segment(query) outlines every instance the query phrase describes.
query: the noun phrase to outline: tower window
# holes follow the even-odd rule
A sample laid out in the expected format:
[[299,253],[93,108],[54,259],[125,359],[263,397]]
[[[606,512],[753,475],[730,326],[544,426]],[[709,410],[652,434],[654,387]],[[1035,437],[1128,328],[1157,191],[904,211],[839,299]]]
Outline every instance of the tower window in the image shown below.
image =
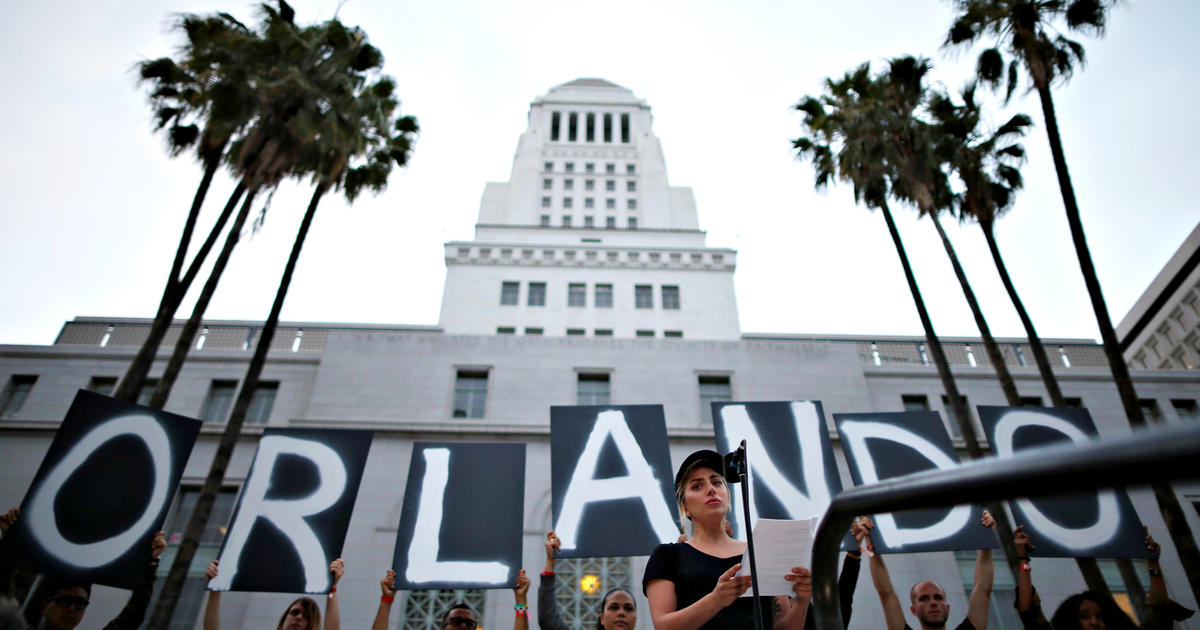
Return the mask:
[[547,196],[543,196],[541,199],[541,207],[546,208],[551,207],[551,197]]
[[456,372],[453,417],[458,418],[480,418],[484,417],[488,375],[486,371],[465,371],[461,370]]
[[605,205],[606,209],[615,209],[616,205],[616,200],[611,198],[605,199]]
[[544,165],[544,172],[548,173],[553,172],[553,162],[545,162]]
[[616,185],[614,180],[606,180],[605,185],[605,190],[609,192],[615,192]]
[[568,119],[568,141],[575,142],[578,136],[577,132],[578,124],[578,114],[574,112],[570,112]]
[[630,114],[621,114],[621,143],[627,144],[631,142],[630,137]]
[[528,289],[527,304],[530,306],[545,306],[546,286],[545,282],[530,282]]
[[567,162],[565,163],[564,164],[564,168],[565,172],[569,173],[573,173],[574,171],[574,163],[572,162]]
[[636,168],[635,164],[627,164],[626,167],[626,173],[629,175],[634,175],[636,172]]
[[571,215],[562,215],[562,227],[571,227],[572,223],[572,219]]
[[584,217],[584,227],[591,228],[595,226],[594,217],[589,215]]
[[564,190],[573,190],[573,179],[564,179]]
[[635,285],[635,307],[638,309],[653,309],[653,290],[651,285]]
[[586,179],[584,182],[585,190],[587,191],[591,191],[595,188],[594,184],[594,180],[590,179]]
[[627,186],[627,192],[636,192],[636,180],[630,180],[626,182]]
[[627,209],[631,210],[635,210],[637,207],[637,200],[631,198],[627,200]]
[[587,113],[586,118],[586,126],[585,131],[586,137],[586,141],[590,143],[595,141],[595,134],[594,130],[595,124],[595,113]]
[[613,304],[613,288],[611,284],[595,284],[594,303],[596,308],[611,308]]
[[585,163],[585,172],[588,173],[594,173],[595,171],[595,164],[593,163]]
[[603,116],[603,141],[606,143],[612,143],[613,139],[612,113],[605,113]]
[[558,141],[560,134],[560,124],[561,118],[559,112],[552,112],[551,121],[551,141]]
[[577,405],[610,405],[610,386],[609,373],[597,374],[579,373],[578,377],[577,392]]
[[540,218],[540,227],[550,227],[551,218],[549,214],[543,214]]
[[584,199],[584,207],[588,209],[594,208],[594,198],[588,197]]
[[503,282],[502,287],[500,305],[514,305],[518,304],[519,298],[519,282]]
[[631,217],[633,216],[627,218],[628,224],[628,229],[638,229],[638,221],[637,217]]
[[609,163],[605,165],[606,167],[606,174],[615,174],[615,164]]
[[586,285],[582,283],[570,283],[568,289],[568,307],[586,307]]
[[680,291],[678,286],[671,286],[665,285],[661,287],[662,303],[662,308],[666,310],[680,310]]
[[552,179],[546,178],[544,179],[543,180],[543,188],[544,190],[548,190],[552,189]]
[[606,217],[606,223],[605,227],[609,229],[616,229],[616,217],[608,216],[610,217]]

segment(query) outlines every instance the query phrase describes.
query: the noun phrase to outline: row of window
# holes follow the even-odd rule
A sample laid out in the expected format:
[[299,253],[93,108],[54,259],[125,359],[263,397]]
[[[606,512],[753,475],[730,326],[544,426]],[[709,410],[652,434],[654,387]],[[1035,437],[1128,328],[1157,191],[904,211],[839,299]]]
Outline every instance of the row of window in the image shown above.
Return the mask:
[[[482,370],[457,370],[454,395],[453,418],[485,418],[489,372]],[[611,398],[611,372],[579,372],[577,376],[576,401],[577,405],[613,405]],[[698,375],[697,381],[700,405],[704,422],[711,425],[711,402],[732,401],[731,378],[727,375]]]
[[[562,208],[569,209],[574,207],[575,201],[575,197],[563,197],[560,202]],[[596,199],[593,197],[584,197],[582,206],[586,209],[591,209],[596,207]],[[549,208],[553,207],[553,198],[548,196],[543,196],[541,199],[541,208]],[[617,208],[617,199],[611,198],[605,198],[605,209],[614,210]],[[637,210],[637,199],[631,198],[627,198],[625,205],[627,210]]]
[[[197,418],[205,422],[222,423],[227,419],[237,392],[238,380],[213,380]],[[0,396],[0,417],[11,417],[20,411],[38,379],[38,375],[13,375]],[[273,408],[280,385],[278,381],[260,381],[255,390],[244,422],[252,424],[266,424]],[[92,376],[86,389],[101,394],[111,396],[115,390],[119,379],[115,376]],[[159,383],[158,379],[147,379],[138,393],[136,400],[138,404],[147,405]]]
[[[1180,420],[1200,422],[1200,406],[1195,399],[1170,399],[1171,405]],[[931,410],[928,396],[923,394],[902,394],[901,401],[905,411],[926,411]],[[962,438],[960,426],[948,395],[941,395],[942,406],[951,436],[955,438]],[[1138,399],[1145,418],[1151,422],[1164,422],[1165,420],[1157,401],[1153,399]],[[1043,398],[1039,396],[1027,396],[1019,398],[1022,407],[1045,407]],[[1064,402],[1067,407],[1083,407],[1082,399],[1078,397],[1065,397]],[[963,403],[970,410],[967,397],[963,395]]]
[[[587,228],[597,228],[595,217],[591,215],[584,215],[582,227]],[[617,229],[617,217],[613,216],[609,216],[605,218],[605,229]],[[551,215],[547,214],[543,214],[540,218],[539,227],[551,227]],[[561,227],[573,227],[573,217],[570,215],[562,215],[561,222]],[[627,218],[627,229],[638,229],[638,218],[631,216]],[[629,208],[633,209],[636,204],[631,203]],[[628,200],[632,202],[635,200]]]
[[[575,172],[575,162],[565,162],[563,165],[563,172],[570,174]],[[617,171],[615,163],[605,163],[605,174],[611,175],[615,175]],[[584,164],[584,174],[590,174],[596,173],[595,163],[588,162]],[[544,162],[543,171],[547,173],[555,173],[555,163],[550,161]],[[636,175],[636,165],[628,162],[625,166],[625,175]]]
[[[524,336],[540,336],[544,334],[544,327],[524,327]],[[593,337],[613,337],[613,329],[593,328]],[[515,335],[518,329],[513,326],[498,326],[496,334],[505,335]],[[652,329],[639,329],[635,331],[637,337],[650,338],[656,337],[656,332]],[[566,336],[586,336],[586,329],[580,328],[566,328]],[[683,331],[676,330],[663,330],[663,338],[683,338]]]
[[[613,308],[613,284],[593,284],[593,305],[597,308]],[[680,288],[676,285],[661,285],[661,305],[664,310],[677,310],[681,309]],[[634,285],[634,304],[637,309],[654,309],[654,287],[650,285]],[[583,283],[569,283],[567,294],[567,306],[582,308],[587,306],[587,285]],[[530,306],[545,306],[547,286],[545,282],[528,282],[526,305]],[[521,283],[516,281],[502,281],[500,302],[502,306],[515,305],[519,303]]]
[[627,144],[631,142],[630,129],[630,115],[626,113],[615,115],[611,113],[598,114],[594,112],[567,112],[564,117],[563,112],[553,111],[551,115],[550,141],[584,142],[591,143],[602,141],[604,143],[614,143],[614,123],[619,124],[620,143]]
[[[562,189],[566,191],[571,191],[575,190],[574,184],[575,180],[571,178],[562,179]],[[625,191],[630,193],[637,192],[637,184],[636,180],[631,179],[626,181]],[[584,179],[583,190],[588,191],[592,191],[596,190],[595,179]],[[617,187],[615,180],[610,179],[605,181],[605,192],[616,192]],[[543,190],[552,190],[554,180],[550,178],[543,178]]]

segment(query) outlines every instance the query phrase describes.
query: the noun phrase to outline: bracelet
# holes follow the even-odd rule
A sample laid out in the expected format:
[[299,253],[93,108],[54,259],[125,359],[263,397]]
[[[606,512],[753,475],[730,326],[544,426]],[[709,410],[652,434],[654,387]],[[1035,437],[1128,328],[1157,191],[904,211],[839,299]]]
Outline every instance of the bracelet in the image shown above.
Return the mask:
[[1019,563],[1019,569],[1023,571],[1030,572],[1031,570],[1031,566],[1028,560],[1024,560]]
[[520,603],[514,605],[514,609],[516,617],[528,617],[528,609],[527,604]]
[[382,595],[380,599],[382,601],[380,602],[392,603],[394,600],[394,596],[392,596]]
[[552,570],[548,571],[542,571],[540,575],[544,577],[554,576],[556,573]]
[[337,592],[337,590],[336,586],[332,586],[331,589],[330,593],[332,596],[332,594]]

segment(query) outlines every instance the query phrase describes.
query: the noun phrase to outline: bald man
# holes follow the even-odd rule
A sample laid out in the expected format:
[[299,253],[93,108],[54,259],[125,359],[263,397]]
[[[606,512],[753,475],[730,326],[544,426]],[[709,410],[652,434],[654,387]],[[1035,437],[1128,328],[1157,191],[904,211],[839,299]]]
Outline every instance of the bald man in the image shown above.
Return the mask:
[[[982,549],[978,551],[974,577],[974,586],[969,598],[966,617],[954,630],[986,630],[988,622],[988,608],[993,585],[994,569],[992,549]],[[944,630],[949,617],[950,609],[944,588],[935,581],[918,581],[910,590],[910,611],[917,619],[922,630]],[[906,622],[901,602],[893,587],[888,571],[881,555],[871,554],[869,565],[871,576],[883,607],[888,630],[912,630]],[[981,523],[984,527],[994,528],[995,522],[989,512],[984,511]],[[873,528],[873,523],[868,519],[862,519],[868,530]]]

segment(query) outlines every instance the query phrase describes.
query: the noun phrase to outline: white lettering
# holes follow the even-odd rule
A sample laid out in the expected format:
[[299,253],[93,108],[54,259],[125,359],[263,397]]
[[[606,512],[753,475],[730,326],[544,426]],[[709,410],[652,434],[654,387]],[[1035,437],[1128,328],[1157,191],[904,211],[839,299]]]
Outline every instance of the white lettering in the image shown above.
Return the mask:
[[[754,462],[752,481],[760,482],[775,496],[788,512],[788,519],[803,519],[823,516],[832,499],[825,473],[820,436],[820,416],[815,403],[806,401],[793,401],[790,406],[802,459],[802,475],[810,496],[805,495],[789,481],[787,477],[766,454],[766,448],[744,405],[728,405],[721,408],[721,416],[724,421],[726,439],[722,451],[733,450],[733,444],[746,439],[748,458]],[[741,502],[741,495],[738,491],[733,498],[733,517],[738,524],[738,534],[744,541],[746,530]],[[759,517],[754,487],[751,482],[750,491],[750,528],[754,527]]]
[[[589,503],[631,498],[637,498],[641,500],[652,528],[662,543],[673,541],[678,538],[678,527],[672,518],[670,510],[660,491],[660,485],[628,426],[621,411],[611,410],[600,413],[576,465],[564,495],[558,521],[555,530],[561,541],[561,549],[570,550],[577,548],[577,536],[584,509]],[[611,437],[629,473],[625,476],[605,479],[594,479],[603,445]]]
[[[954,469],[959,465],[936,446],[918,434],[887,423],[863,421],[846,421],[839,424],[839,432],[854,454],[854,460],[864,484],[874,484],[880,481],[875,465],[866,443],[867,439],[884,439],[906,446],[914,450],[942,470]],[[888,547],[899,548],[911,543],[926,542],[951,537],[967,525],[970,517],[971,506],[961,505],[955,507],[941,520],[929,526],[917,528],[902,528],[898,526],[893,515],[889,513],[875,515],[878,531]]]
[[[1017,499],[1016,503],[1024,512],[1030,526],[1069,549],[1083,550],[1095,547],[1106,542],[1118,533],[1120,521],[1120,512],[1115,491],[1105,490],[1097,493],[1099,513],[1095,524],[1081,528],[1069,528],[1056,523],[1042,512],[1028,499]],[[1014,456],[1013,441],[1015,432],[1023,427],[1038,426],[1054,430],[1064,435],[1077,444],[1090,442],[1089,436],[1068,421],[1048,414],[1025,410],[1015,410],[1004,413],[996,424],[994,448],[998,457],[1005,458]]]
[[[344,463],[338,453],[321,442],[270,434],[261,439],[251,475],[246,483],[236,519],[230,528],[220,559],[221,573],[208,583],[211,590],[228,590],[232,585],[246,543],[252,527],[258,518],[265,518],[289,538],[303,567],[307,593],[322,593],[329,589],[329,573],[326,553],[318,537],[305,522],[304,517],[320,513],[337,503],[346,489],[347,475]],[[276,461],[283,454],[296,455],[310,460],[317,468],[320,481],[312,493],[299,499],[267,500],[265,496],[270,487]]]
[[429,448],[422,451],[425,462],[425,473],[422,482],[414,531],[409,547],[405,577],[409,583],[435,582],[433,581],[501,584],[507,581],[511,567],[499,562],[438,561],[444,497],[449,478],[449,466],[450,450],[446,448]]
[[[99,567],[114,561],[142,540],[155,523],[155,519],[170,498],[171,461],[172,455],[170,440],[157,421],[152,416],[136,415],[118,417],[97,426],[79,440],[50,472],[29,502],[28,515],[30,532],[46,551],[66,563],[83,568]],[[124,435],[131,435],[143,441],[151,455],[154,471],[154,484],[145,509],[136,522],[123,532],[107,539],[93,543],[79,544],[66,540],[61,534],[54,511],[54,504],[58,493],[73,473],[101,446],[111,440]]]

